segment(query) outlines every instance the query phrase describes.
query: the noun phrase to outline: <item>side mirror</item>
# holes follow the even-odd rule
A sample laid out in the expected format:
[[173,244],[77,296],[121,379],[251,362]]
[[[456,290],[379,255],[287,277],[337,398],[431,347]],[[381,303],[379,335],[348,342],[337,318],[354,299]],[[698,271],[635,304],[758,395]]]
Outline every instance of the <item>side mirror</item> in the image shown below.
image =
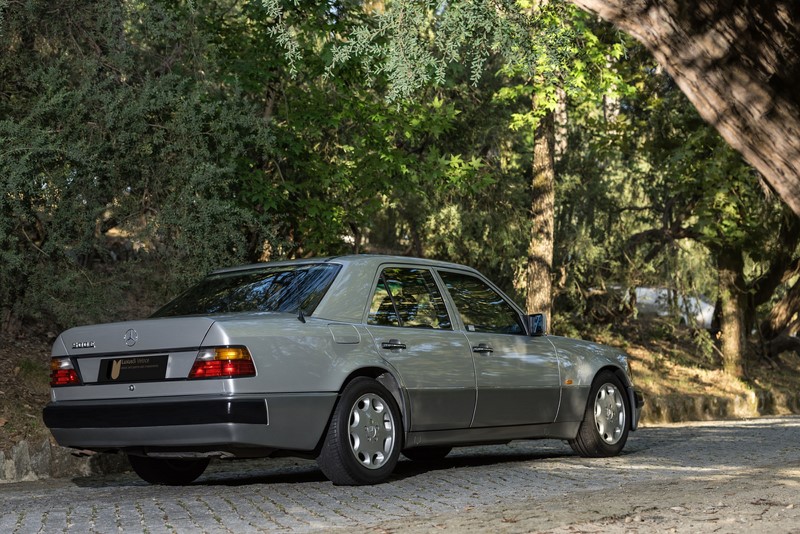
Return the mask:
[[541,336],[546,334],[547,329],[546,320],[546,316],[541,313],[535,313],[527,316],[528,326],[528,330],[531,336]]

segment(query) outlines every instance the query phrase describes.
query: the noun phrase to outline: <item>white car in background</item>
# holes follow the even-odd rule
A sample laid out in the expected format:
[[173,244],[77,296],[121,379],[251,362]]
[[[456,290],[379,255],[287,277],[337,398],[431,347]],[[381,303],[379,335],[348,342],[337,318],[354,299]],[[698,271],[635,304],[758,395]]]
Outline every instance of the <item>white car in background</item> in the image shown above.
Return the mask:
[[[674,296],[677,306],[677,310],[683,322],[707,329],[711,328],[714,312],[714,306],[702,297],[688,296],[679,293]],[[637,312],[641,315],[653,315],[664,317],[670,315],[670,289],[661,287],[636,287],[635,291]]]

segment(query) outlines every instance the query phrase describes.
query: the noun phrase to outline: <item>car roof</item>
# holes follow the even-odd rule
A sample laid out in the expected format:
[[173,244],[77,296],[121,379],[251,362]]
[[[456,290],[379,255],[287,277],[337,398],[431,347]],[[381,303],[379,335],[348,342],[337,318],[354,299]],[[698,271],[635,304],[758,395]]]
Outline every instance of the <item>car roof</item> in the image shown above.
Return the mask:
[[432,266],[477,272],[471,267],[451,262],[407,256],[375,254],[355,254],[351,255],[332,256],[273,261],[235,266],[215,270],[209,274],[213,274],[287,265],[307,265],[325,263],[334,263],[344,265],[359,265],[363,267],[375,267],[379,265],[389,263]]
[[375,278],[379,268],[384,265],[413,266],[452,269],[481,275],[475,269],[454,263],[403,256],[371,254],[362,254],[279,261],[246,265],[217,270],[213,274],[250,270],[271,267],[322,264],[341,265],[341,270],[311,316],[351,323],[361,322],[373,290]]

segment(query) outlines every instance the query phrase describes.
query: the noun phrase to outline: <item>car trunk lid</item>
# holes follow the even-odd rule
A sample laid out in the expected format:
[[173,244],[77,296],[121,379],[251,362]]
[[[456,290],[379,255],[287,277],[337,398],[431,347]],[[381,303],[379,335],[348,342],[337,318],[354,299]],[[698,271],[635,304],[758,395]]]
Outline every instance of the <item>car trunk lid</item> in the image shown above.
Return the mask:
[[83,384],[104,384],[144,382],[186,378],[198,354],[198,350],[215,320],[205,317],[182,317],[123,322],[73,328],[63,333],[53,348],[53,356],[64,355],[62,351],[71,358],[79,373]]
[[180,318],[165,318],[76,327],[62,333],[60,337],[67,355],[80,358],[85,356],[100,355],[116,355],[190,349],[198,349],[214,320],[207,317],[182,317]]

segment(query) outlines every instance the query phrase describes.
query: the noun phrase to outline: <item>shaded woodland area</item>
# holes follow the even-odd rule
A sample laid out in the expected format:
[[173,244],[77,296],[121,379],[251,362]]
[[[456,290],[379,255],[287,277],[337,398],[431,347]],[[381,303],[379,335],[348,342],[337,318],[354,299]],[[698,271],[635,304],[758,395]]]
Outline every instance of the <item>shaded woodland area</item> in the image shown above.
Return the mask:
[[[13,337],[34,323],[44,332],[83,323],[121,319],[147,312],[214,267],[271,259],[368,252],[405,254],[466,263],[481,270],[532,311],[550,311],[554,333],[579,334],[592,326],[635,320],[635,309],[626,297],[634,287],[667,288],[677,323],[680,295],[703,297],[716,306],[714,328],[696,328],[698,349],[720,358],[729,374],[743,376],[745,352],[770,360],[783,351],[798,351],[800,254],[798,105],[794,90],[798,70],[797,9],[789,2],[745,2],[756,15],[775,5],[773,17],[752,17],[756,29],[749,33],[739,11],[714,12],[729,3],[704,1],[683,26],[687,3],[638,1],[636,11],[623,2],[575,0],[640,39],[567,2],[252,2],[231,0],[159,1],[0,1],[0,330]],[[700,60],[723,49],[741,61],[709,63]],[[671,38],[660,39],[653,13],[660,14]],[[745,92],[755,100],[735,100]]]

